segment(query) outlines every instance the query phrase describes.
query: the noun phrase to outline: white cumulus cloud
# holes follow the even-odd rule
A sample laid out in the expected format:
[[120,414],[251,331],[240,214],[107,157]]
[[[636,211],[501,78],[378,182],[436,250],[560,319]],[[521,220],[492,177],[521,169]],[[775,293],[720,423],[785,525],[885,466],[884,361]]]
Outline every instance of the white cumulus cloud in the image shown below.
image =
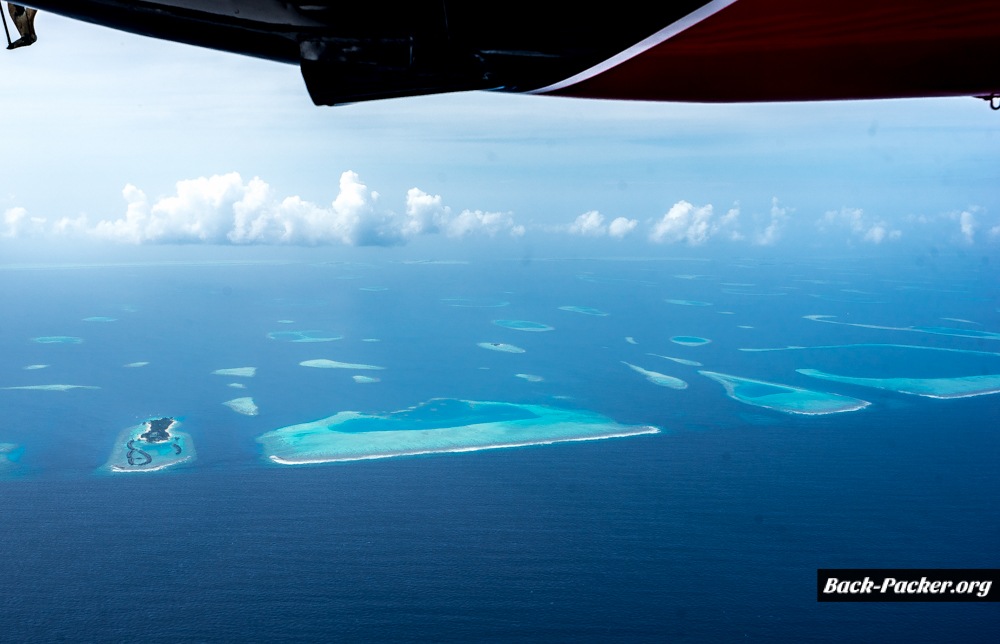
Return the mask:
[[683,200],[674,204],[662,218],[654,223],[649,236],[650,240],[657,243],[671,243],[684,242],[690,245],[702,245],[715,235],[723,234],[734,240],[742,238],[736,226],[739,218],[739,209],[735,206],[721,217],[714,217],[713,205],[697,206]]
[[421,234],[439,232],[450,218],[451,209],[442,204],[442,199],[440,195],[429,195],[418,188],[414,187],[407,192],[406,205],[407,220],[403,225],[403,235],[410,236]]
[[844,207],[837,211],[829,211],[816,223],[822,232],[829,232],[836,229],[846,229],[852,238],[877,245],[886,240],[899,240],[902,236],[902,231],[892,227],[885,220],[872,218],[865,215],[863,209]]
[[692,245],[698,245],[704,243],[710,237],[710,222],[713,215],[713,208],[711,204],[701,207],[697,207],[690,203],[682,200],[673,205],[654,226],[650,234],[650,240],[659,243],[672,243],[684,241]]
[[754,243],[758,245],[767,246],[775,244],[779,239],[788,220],[791,209],[780,206],[777,197],[773,197],[768,221],[763,226],[756,231],[754,238]]
[[574,222],[569,226],[568,230],[571,234],[585,236],[601,236],[607,233],[607,228],[603,225],[604,217],[598,211],[594,210],[585,213],[578,216]]
[[511,213],[464,210],[455,217],[440,195],[430,195],[415,187],[407,191],[404,211],[399,214],[381,206],[379,193],[368,188],[354,171],[346,171],[340,177],[336,196],[329,205],[318,205],[294,195],[279,199],[268,184],[257,176],[247,182],[236,172],[176,182],[175,194],[152,201],[139,187],[129,184],[121,191],[127,207],[121,216],[92,222],[85,216],[60,219],[51,223],[44,218],[30,217],[24,207],[9,208],[3,216],[0,236],[20,238],[47,234],[69,236],[75,235],[135,244],[154,243],[273,244],[313,245],[339,243],[356,246],[384,246],[400,244],[419,235],[442,234],[454,238],[505,233],[515,237],[524,235],[525,227],[515,222]]
[[3,229],[0,233],[0,237],[21,238],[34,236],[42,234],[45,230],[46,226],[46,218],[34,217],[29,216],[28,211],[22,207],[14,207],[6,210],[4,214],[3,223]]
[[979,227],[975,214],[978,208],[971,208],[959,212],[951,213],[951,218],[957,220],[959,224],[960,234],[964,242],[970,244],[974,243],[976,231]]
[[620,239],[623,238],[634,230],[638,226],[638,221],[634,219],[628,219],[624,217],[616,217],[608,226],[608,235],[612,237]]
[[491,212],[464,210],[457,216],[447,221],[444,228],[446,235],[453,238],[465,237],[475,234],[485,234],[492,237],[501,232],[506,232],[515,237],[523,236],[525,232],[524,226],[515,224],[510,213]]
[[609,236],[620,239],[624,237],[634,230],[638,224],[637,220],[620,217],[613,219],[609,225],[604,225],[605,217],[599,212],[595,210],[580,214],[566,230],[573,235],[596,237]]

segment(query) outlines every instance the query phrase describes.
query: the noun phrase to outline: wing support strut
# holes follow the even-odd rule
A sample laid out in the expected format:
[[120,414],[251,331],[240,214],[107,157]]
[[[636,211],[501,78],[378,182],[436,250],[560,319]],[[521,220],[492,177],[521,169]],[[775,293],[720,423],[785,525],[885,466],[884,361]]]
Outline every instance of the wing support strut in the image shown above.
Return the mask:
[[8,26],[6,20],[3,10],[2,5],[0,5],[0,18],[2,18],[4,29],[8,43],[8,48],[12,43]]

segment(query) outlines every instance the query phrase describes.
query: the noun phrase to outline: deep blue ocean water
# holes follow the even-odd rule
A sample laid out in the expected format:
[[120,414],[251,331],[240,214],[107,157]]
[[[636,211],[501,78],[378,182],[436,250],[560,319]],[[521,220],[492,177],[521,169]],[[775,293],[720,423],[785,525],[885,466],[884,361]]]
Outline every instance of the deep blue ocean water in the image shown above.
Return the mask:
[[[0,640],[155,641],[300,640],[461,641],[477,640],[616,641],[995,641],[1000,612],[995,604],[819,604],[815,598],[816,568],[1000,568],[1000,408],[997,395],[939,400],[807,378],[798,367],[860,377],[946,377],[1000,372],[1000,340],[908,331],[907,326],[1000,331],[997,269],[960,258],[936,263],[582,260],[472,263],[184,264],[1,270],[0,387],[71,383],[101,388],[64,391],[0,390],[0,442],[20,446],[0,480]],[[269,464],[254,439],[267,431],[352,410],[373,414],[403,409],[436,397],[552,405],[591,410],[624,424],[659,426],[661,434],[574,443],[294,467]],[[196,445],[197,460],[162,472],[111,474],[101,471],[122,429],[159,415],[178,417]],[[862,411],[822,416],[793,415],[737,402],[698,369],[853,396],[873,403]],[[349,370],[305,368],[298,362],[317,358],[384,366],[376,383],[354,383]],[[268,332],[315,330],[344,338],[324,344],[270,340]],[[685,390],[657,387],[621,361],[687,381]],[[555,330],[531,333],[495,325],[497,319],[539,322]],[[221,403],[251,395],[261,414],[244,417]],[[525,349],[523,355],[486,351],[479,342],[511,343]],[[458,307],[450,297],[509,303],[502,307]],[[213,375],[213,370],[256,366],[253,378]],[[697,348],[671,343],[675,335],[712,339]],[[80,337],[80,344],[36,343],[44,335]],[[832,315],[834,320],[897,330],[816,322],[805,315]],[[564,305],[607,311],[603,317],[558,309]],[[837,347],[757,353],[740,348]],[[679,364],[650,353],[698,361],[703,368]],[[518,372],[543,376],[540,383],[514,377]],[[666,300],[708,302],[711,306],[684,306]],[[982,352],[934,351],[887,344]]]

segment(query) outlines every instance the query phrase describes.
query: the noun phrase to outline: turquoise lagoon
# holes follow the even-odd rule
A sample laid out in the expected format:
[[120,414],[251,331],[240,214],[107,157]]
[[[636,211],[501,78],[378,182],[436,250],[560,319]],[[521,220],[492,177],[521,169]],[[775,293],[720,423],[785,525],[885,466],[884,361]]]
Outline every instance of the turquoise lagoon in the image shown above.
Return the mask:
[[347,461],[450,452],[460,452],[548,444],[557,442],[591,440],[659,433],[657,427],[623,425],[594,412],[525,404],[449,399],[433,399],[414,407],[391,413],[378,415],[347,411],[315,421],[284,427],[265,433],[256,440],[262,444],[264,456],[275,463],[289,465]]

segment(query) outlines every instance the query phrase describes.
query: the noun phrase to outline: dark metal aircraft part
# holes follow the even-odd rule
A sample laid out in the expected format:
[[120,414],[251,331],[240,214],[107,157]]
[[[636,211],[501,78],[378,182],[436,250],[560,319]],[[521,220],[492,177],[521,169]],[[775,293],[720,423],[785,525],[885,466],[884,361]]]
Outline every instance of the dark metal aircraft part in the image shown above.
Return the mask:
[[591,6],[560,0],[514,0],[496,3],[425,0],[398,3],[370,0],[360,4],[320,0],[33,0],[33,7],[139,34],[300,65],[310,95],[317,104],[329,105],[382,98],[476,89],[615,99],[722,102],[982,95],[1000,94],[1000,70],[995,62],[1000,43],[1000,3],[993,0],[879,0],[678,0],[654,3],[627,1]]

